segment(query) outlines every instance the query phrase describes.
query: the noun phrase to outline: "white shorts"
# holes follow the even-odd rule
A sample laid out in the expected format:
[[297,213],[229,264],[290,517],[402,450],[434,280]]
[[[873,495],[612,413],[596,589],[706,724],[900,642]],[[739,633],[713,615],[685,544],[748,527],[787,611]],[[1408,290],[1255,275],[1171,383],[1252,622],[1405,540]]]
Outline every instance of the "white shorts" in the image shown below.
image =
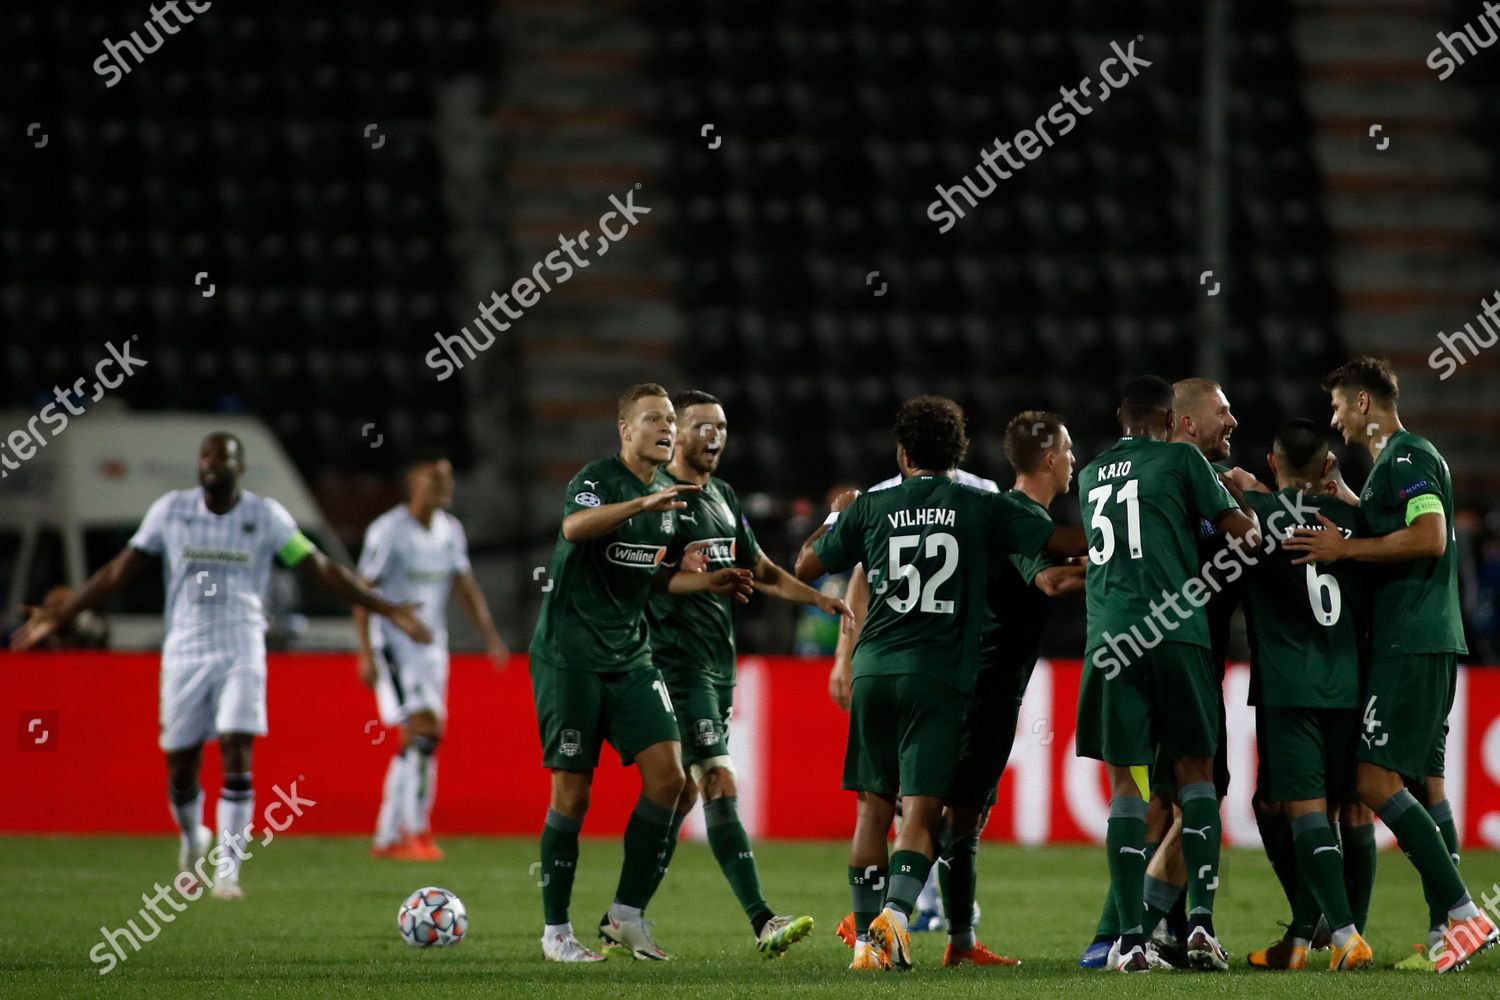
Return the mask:
[[259,736],[268,733],[266,694],[267,665],[263,643],[237,654],[163,659],[160,675],[160,748],[168,752],[190,749],[225,733],[248,733]]
[[387,726],[402,725],[414,712],[432,712],[440,719],[445,718],[449,665],[449,658],[445,649],[435,644],[428,646],[411,645],[407,648],[398,648],[388,645],[375,651],[377,680],[375,690],[382,723]]

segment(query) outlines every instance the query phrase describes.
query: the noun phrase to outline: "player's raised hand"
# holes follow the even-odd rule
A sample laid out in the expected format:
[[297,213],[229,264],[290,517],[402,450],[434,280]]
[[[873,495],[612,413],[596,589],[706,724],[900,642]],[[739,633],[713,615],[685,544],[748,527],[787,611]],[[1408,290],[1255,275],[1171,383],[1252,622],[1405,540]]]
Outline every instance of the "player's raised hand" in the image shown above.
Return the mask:
[[1270,492],[1269,488],[1265,486],[1252,474],[1241,467],[1235,467],[1219,475],[1221,479],[1233,485],[1244,492]]
[[707,589],[714,593],[732,596],[741,603],[748,604],[753,591],[753,576],[749,570],[737,568],[724,568],[710,573]]
[[433,635],[426,625],[421,620],[416,613],[420,605],[418,601],[395,606],[394,610],[388,616],[389,620],[412,640],[421,644],[427,644],[432,641]]
[[816,605],[824,613],[841,618],[841,631],[845,634],[852,634],[855,624],[855,619],[851,609],[843,599],[821,596]]
[[835,497],[831,505],[831,510],[836,513],[840,513],[848,507],[862,492],[857,489],[847,490]]
[[14,651],[23,651],[31,649],[44,641],[55,632],[58,626],[58,622],[39,607],[22,605],[20,610],[29,617],[24,625],[13,634],[10,643],[10,649]]
[[1336,562],[1346,555],[1346,540],[1335,523],[1321,513],[1317,517],[1322,528],[1299,527],[1280,544],[1290,552],[1302,554],[1292,560],[1293,565],[1301,565],[1315,562],[1324,563]]
[[642,509],[647,512],[653,512],[686,508],[687,503],[679,498],[684,495],[700,493],[701,487],[691,484],[678,484],[649,495],[642,500]]

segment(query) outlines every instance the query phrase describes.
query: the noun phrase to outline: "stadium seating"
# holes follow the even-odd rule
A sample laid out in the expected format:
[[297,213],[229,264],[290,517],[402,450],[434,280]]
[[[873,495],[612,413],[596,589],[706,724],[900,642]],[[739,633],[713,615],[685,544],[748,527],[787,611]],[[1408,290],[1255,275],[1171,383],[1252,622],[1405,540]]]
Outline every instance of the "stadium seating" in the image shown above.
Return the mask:
[[[436,329],[458,327],[449,309],[460,274],[448,252],[440,157],[433,135],[436,88],[458,74],[493,74],[496,58],[487,0],[431,0],[419,5],[377,0],[315,13],[289,0],[259,3],[253,13],[218,5],[194,19],[112,88],[92,68],[107,39],[120,40],[141,29],[145,8],[83,0],[55,0],[11,12],[0,45],[0,82],[7,94],[7,170],[0,174],[0,320],[6,372],[28,372],[28,379],[0,378],[0,405],[34,409],[37,384],[69,384],[99,361],[106,342],[137,336],[149,366],[117,392],[134,407],[254,412],[269,422],[312,481],[383,469],[388,454],[361,447],[360,425],[374,419],[396,449],[436,433],[454,445],[461,462],[466,450],[461,388],[403,377]],[[34,119],[48,135],[42,149],[21,138]],[[374,121],[381,137],[363,134]]]
[[[1022,406],[1049,406],[1070,416],[1082,455],[1096,452],[1111,436],[1116,383],[1123,373],[1153,370],[1173,378],[1193,374],[1201,272],[1213,267],[1225,287],[1227,384],[1237,410],[1256,417],[1235,452],[1256,465],[1276,419],[1317,399],[1263,399],[1254,389],[1265,375],[1315,371],[1338,354],[1328,228],[1319,210],[1320,183],[1285,1],[1233,5],[1231,260],[1202,263],[1197,250],[1201,11],[1169,0],[965,3],[952,0],[742,4],[731,0],[643,0],[636,9],[654,38],[645,66],[653,85],[651,124],[671,155],[664,168],[673,205],[664,236],[679,260],[673,295],[690,316],[681,368],[734,404],[736,426],[755,429],[752,447],[730,451],[731,473],[773,493],[819,495],[832,478],[863,479],[891,462],[883,428],[903,390],[949,388],[975,416],[985,469],[1002,472],[993,433]],[[944,234],[926,214],[936,186],[952,187],[973,170],[981,148],[1026,126],[1095,69],[1114,39],[1126,44],[1138,34],[1137,52],[1155,63]],[[698,140],[705,121],[731,139],[715,150]],[[897,383],[865,381],[879,372],[898,372]]]

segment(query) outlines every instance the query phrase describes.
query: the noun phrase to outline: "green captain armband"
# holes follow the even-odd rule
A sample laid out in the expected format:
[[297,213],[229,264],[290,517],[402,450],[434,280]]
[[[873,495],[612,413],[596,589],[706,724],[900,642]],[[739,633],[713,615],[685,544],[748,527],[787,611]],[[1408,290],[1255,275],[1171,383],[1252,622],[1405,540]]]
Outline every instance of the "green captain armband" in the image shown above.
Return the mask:
[[314,544],[299,530],[280,548],[276,554],[278,560],[288,568],[294,568],[315,549]]
[[1408,526],[1417,518],[1423,515],[1431,513],[1443,514],[1444,510],[1442,502],[1438,496],[1431,494],[1427,494],[1410,499],[1407,505],[1405,515],[1405,521]]

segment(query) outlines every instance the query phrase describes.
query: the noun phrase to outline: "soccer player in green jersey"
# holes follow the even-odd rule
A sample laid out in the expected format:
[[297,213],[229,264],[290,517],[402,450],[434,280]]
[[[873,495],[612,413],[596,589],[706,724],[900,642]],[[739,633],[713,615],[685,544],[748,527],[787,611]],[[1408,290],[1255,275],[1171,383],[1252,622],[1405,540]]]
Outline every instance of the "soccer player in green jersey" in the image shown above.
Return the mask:
[[[656,597],[649,612],[652,659],[664,677],[677,715],[689,776],[679,797],[660,871],[664,877],[684,818],[701,792],[709,847],[751,923],[757,946],[768,957],[779,956],[813,929],[812,917],[776,915],[764,900],[756,862],[738,812],[737,784],[728,738],[736,670],[733,608],[729,598],[709,591],[677,597]],[[728,440],[727,417],[719,400],[706,392],[690,391],[676,394],[672,401],[678,417],[675,451],[666,471],[676,483],[695,486],[701,491],[683,496],[686,506],[677,513],[677,540],[687,553],[700,553],[708,568],[741,567],[752,571],[756,592],[819,608],[852,623],[852,617],[843,600],[826,597],[775,564],[761,549],[731,485],[715,475]]]
[[[1147,830],[1148,864],[1144,892],[1147,931],[1164,959],[1175,966],[1185,965],[1186,912],[1184,903],[1187,875],[1181,844],[1182,828],[1181,812],[1172,805],[1177,795],[1172,761],[1159,758],[1150,769],[1152,796],[1148,803]],[[1170,441],[1192,444],[1219,473],[1227,472],[1231,438],[1238,424],[1222,386],[1209,378],[1192,377],[1172,383],[1174,420]],[[1226,796],[1229,782],[1225,717],[1222,688],[1233,611],[1241,602],[1241,583],[1225,580],[1209,599],[1207,608],[1212,662],[1220,682],[1218,703],[1219,735],[1214,764],[1214,784],[1220,801]],[[1110,951],[1120,935],[1118,908],[1108,894],[1096,933],[1079,964],[1086,968],[1108,968]],[[1209,565],[1217,554],[1226,549],[1227,539],[1205,518],[1199,524],[1197,540],[1199,566]]]
[[[960,486],[950,477],[967,449],[963,410],[943,397],[925,396],[909,400],[899,410],[894,428],[902,485],[856,497],[832,525],[820,527],[800,550],[795,572],[804,581],[864,563],[872,581],[871,601],[855,652],[844,788],[858,792],[858,815],[850,855],[849,877],[858,936],[852,969],[910,968],[911,952],[906,924],[935,857],[939,825],[961,747],[964,715],[975,685],[979,637],[989,566],[1013,552],[1033,556],[1044,548],[1066,557],[1082,553],[1081,532],[1054,527],[1049,519],[1011,499]],[[904,821],[889,858],[885,844],[900,794]]]
[[[1158,752],[1172,760],[1183,817],[1183,852],[1188,869],[1189,918],[1188,957],[1193,967],[1227,970],[1227,957],[1214,932],[1211,912],[1218,881],[1221,823],[1212,767],[1218,740],[1218,680],[1211,663],[1207,618],[1202,609],[1219,580],[1197,565],[1199,523],[1206,518],[1227,538],[1236,554],[1259,541],[1258,519],[1220,481],[1202,454],[1189,444],[1168,442],[1174,423],[1172,386],[1156,376],[1141,376],[1127,384],[1119,411],[1123,438],[1087,466],[1079,477],[1090,544],[1087,578],[1088,638],[1078,709],[1077,753],[1106,762],[1112,794],[1106,841],[1107,859],[1122,932],[1117,970],[1143,972],[1155,964],[1143,924],[1142,890],[1146,866],[1146,803],[1132,767],[1150,764]],[[1236,569],[1227,550],[1215,558],[1221,570]]]
[[[1467,652],[1461,625],[1453,526],[1453,491],[1448,465],[1433,445],[1403,428],[1398,413],[1399,385],[1387,361],[1361,355],[1335,370],[1325,381],[1333,411],[1332,423],[1348,444],[1366,448],[1374,461],[1361,496],[1361,511],[1372,537],[1346,539],[1339,531],[1299,529],[1284,547],[1299,554],[1298,562],[1329,564],[1345,559],[1374,564],[1370,662],[1358,756],[1357,789],[1360,799],[1380,816],[1421,875],[1434,927],[1427,956],[1438,973],[1461,969],[1476,954],[1500,942],[1500,932],[1474,904],[1457,870],[1458,838],[1443,784],[1445,737],[1457,679],[1457,654]],[[1426,784],[1426,808],[1406,789],[1404,778]]]
[[602,742],[609,740],[625,763],[638,765],[643,789],[624,834],[624,860],[614,901],[599,925],[600,937],[642,959],[665,960],[641,914],[658,882],[658,869],[683,783],[678,724],[665,681],[652,661],[645,613],[654,592],[685,594],[707,591],[746,600],[752,588],[749,571],[728,566],[707,572],[678,573],[673,566],[683,547],[676,541],[677,517],[699,486],[675,483],[661,469],[672,457],[676,417],[666,389],[649,382],[627,390],[618,400],[619,453],[585,466],[569,484],[547,592],[531,647],[531,672],[544,765],[552,770],[550,805],[541,836],[540,870],[545,922],[543,953],[548,961],[587,962],[603,958],[576,940],[568,912],[579,853],[578,838]]
[[[1041,649],[1043,633],[1054,597],[1083,590],[1085,569],[1082,565],[1059,565],[1045,555],[1012,554],[990,568],[974,693],[965,717],[961,750],[949,797],[940,866],[948,936],[943,965],[1016,965],[1017,960],[993,953],[977,940],[973,923],[979,839],[997,795],[998,786],[1013,746],[1022,702]],[[1050,519],[1049,508],[1056,496],[1068,493],[1074,469],[1071,435],[1059,414],[1030,409],[1015,416],[1005,428],[1004,448],[1017,480],[1005,495],[1036,516]]]
[[[1245,576],[1253,667],[1259,689],[1257,739],[1263,770],[1258,792],[1288,823],[1298,869],[1292,923],[1281,943],[1249,956],[1252,968],[1303,969],[1320,915],[1325,915],[1332,933],[1330,970],[1348,970],[1372,966],[1374,956],[1358,930],[1345,885],[1344,863],[1338,837],[1328,817],[1353,796],[1354,749],[1357,742],[1363,576],[1350,563],[1292,565],[1293,554],[1278,545],[1296,527],[1309,525],[1350,537],[1361,533],[1357,508],[1340,499],[1326,475],[1331,459],[1324,431],[1311,421],[1298,418],[1280,428],[1267,459],[1279,492],[1260,492],[1259,483],[1246,490],[1246,503],[1257,513],[1269,536],[1265,553]],[[1325,528],[1314,516],[1321,513],[1335,528]]]

